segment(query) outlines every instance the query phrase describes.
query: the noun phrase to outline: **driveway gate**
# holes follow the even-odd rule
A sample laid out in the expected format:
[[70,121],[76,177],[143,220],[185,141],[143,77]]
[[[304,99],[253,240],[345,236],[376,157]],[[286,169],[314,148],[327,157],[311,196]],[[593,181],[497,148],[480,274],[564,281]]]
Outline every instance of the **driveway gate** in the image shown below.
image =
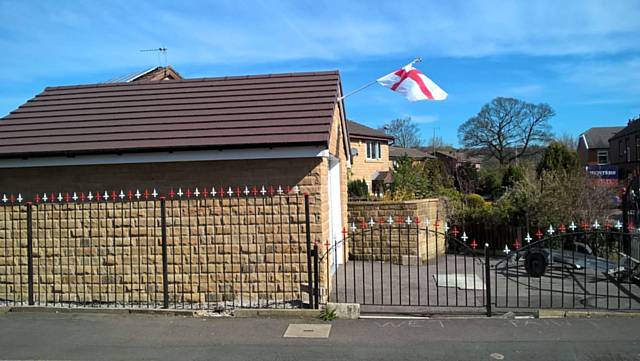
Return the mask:
[[[346,246],[342,248],[348,262],[340,265],[333,271],[329,270],[330,278],[329,300],[335,302],[351,302],[361,304],[364,312],[387,312],[426,313],[457,310],[483,312],[548,308],[579,309],[612,309],[619,310],[640,309],[640,261],[629,252],[637,247],[640,234],[630,225],[624,230],[622,223],[609,221],[551,226],[545,230],[537,229],[514,241],[500,252],[491,251],[488,244],[480,244],[461,227],[407,218],[388,219],[353,222],[345,232]],[[327,265],[337,263],[335,248],[330,246],[322,256]]]

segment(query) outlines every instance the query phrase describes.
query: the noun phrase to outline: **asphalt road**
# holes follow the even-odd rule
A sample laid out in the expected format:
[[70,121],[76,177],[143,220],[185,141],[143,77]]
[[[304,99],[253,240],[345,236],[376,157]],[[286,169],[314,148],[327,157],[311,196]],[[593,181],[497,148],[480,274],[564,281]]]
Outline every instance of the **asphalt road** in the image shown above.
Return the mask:
[[349,321],[339,320],[331,322],[332,327],[329,339],[294,339],[281,337],[290,323],[308,323],[321,321],[277,319],[192,318],[172,316],[29,313],[9,313],[0,316],[0,359],[95,360],[537,360],[640,360],[640,319],[627,318],[579,319],[479,319],[409,320],[369,319]]

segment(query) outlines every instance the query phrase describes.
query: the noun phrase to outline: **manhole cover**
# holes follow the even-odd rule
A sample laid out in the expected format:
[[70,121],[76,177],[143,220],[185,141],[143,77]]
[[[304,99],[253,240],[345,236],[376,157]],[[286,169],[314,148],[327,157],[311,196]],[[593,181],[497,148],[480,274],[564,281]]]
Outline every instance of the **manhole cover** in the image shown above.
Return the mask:
[[437,286],[442,287],[452,287],[464,290],[484,290],[485,288],[484,284],[481,278],[474,274],[441,274],[439,275],[433,275]]
[[289,338],[328,338],[331,330],[331,325],[327,324],[290,324],[282,337]]

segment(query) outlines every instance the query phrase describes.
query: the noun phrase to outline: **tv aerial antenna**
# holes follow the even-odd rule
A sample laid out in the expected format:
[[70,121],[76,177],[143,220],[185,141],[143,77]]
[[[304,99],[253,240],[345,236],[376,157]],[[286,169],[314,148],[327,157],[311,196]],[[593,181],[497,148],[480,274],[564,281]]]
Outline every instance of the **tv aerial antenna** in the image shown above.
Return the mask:
[[142,52],[153,52],[157,53],[158,65],[161,66],[166,67],[167,65],[167,53],[168,49],[164,47],[158,47],[160,48],[144,49],[139,51]]

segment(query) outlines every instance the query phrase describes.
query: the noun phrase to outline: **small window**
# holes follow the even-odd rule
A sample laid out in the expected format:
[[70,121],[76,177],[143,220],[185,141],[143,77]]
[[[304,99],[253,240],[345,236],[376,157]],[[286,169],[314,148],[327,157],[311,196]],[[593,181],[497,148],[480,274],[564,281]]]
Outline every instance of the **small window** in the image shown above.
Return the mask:
[[368,140],[366,144],[367,148],[367,154],[366,158],[370,160],[377,160],[381,159],[381,147],[380,142],[369,141]]
[[625,157],[627,162],[630,162],[631,160],[631,154],[629,146],[629,138],[626,138],[625,141],[625,151],[626,157]]
[[597,161],[599,165],[605,165],[609,163],[608,156],[608,151],[604,150],[600,150],[598,151],[597,152]]
[[619,146],[618,153],[618,157],[621,162],[623,159],[623,153],[624,155],[623,147],[623,143],[621,139],[618,144]]

